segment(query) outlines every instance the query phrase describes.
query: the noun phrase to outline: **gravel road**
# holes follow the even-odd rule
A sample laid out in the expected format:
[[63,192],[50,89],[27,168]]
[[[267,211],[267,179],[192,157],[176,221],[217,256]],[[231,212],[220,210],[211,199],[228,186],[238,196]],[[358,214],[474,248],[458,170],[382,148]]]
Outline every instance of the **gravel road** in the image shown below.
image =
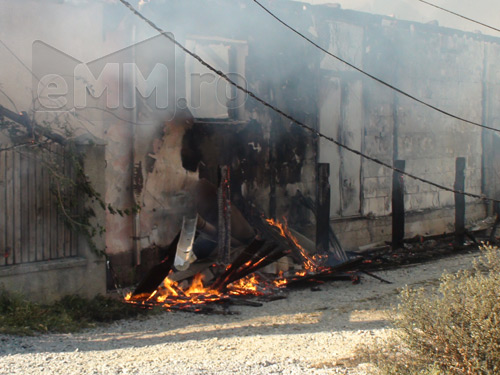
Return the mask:
[[464,268],[469,268],[476,254],[464,254],[423,264],[376,273],[394,284],[385,284],[366,275],[357,285],[344,281],[336,281],[322,285],[320,291],[313,292],[309,289],[290,291],[287,299],[268,302],[261,307],[236,306],[231,308],[241,314],[225,316],[167,312],[140,320],[119,321],[111,325],[88,330],[77,334],[54,334],[31,337],[21,337],[0,335],[0,374],[174,374],[178,375],[209,374],[339,374],[362,375],[370,373],[368,364],[358,364],[352,369],[352,358],[360,344],[369,344],[388,336],[391,330],[387,318],[387,311],[397,303],[397,291],[406,284],[417,286],[436,284],[439,277],[444,270],[452,272]]

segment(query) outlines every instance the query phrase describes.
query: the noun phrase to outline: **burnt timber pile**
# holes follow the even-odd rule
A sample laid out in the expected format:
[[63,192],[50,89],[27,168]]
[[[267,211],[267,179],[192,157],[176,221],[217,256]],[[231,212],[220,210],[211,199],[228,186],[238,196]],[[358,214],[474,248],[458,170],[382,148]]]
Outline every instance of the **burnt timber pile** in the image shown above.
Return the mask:
[[[412,263],[429,261],[434,258],[455,254],[459,251],[477,250],[478,241],[486,237],[486,227],[477,229],[475,234],[467,232],[471,240],[458,248],[454,242],[456,235],[443,235],[430,238],[418,237],[407,240],[400,246],[393,246],[389,243],[367,249],[362,253],[345,252],[330,228],[328,246],[326,252],[299,233],[289,228],[285,218],[280,221],[266,218],[249,203],[245,208],[247,221],[236,207],[223,196],[224,188],[218,188],[218,212],[235,213],[239,220],[233,222],[237,228],[236,232],[241,232],[239,225],[252,226],[256,234],[247,245],[230,236],[223,236],[209,223],[197,215],[195,222],[198,230],[191,228],[192,236],[187,243],[182,243],[189,231],[185,225],[166,249],[163,261],[151,269],[133,291],[125,297],[126,302],[145,308],[160,306],[170,311],[181,311],[211,314],[236,314],[229,307],[236,305],[261,306],[263,301],[287,298],[284,289],[290,287],[311,287],[312,291],[319,290],[319,285],[327,281],[342,280],[358,284],[362,275],[373,277],[384,283],[391,283],[375,275],[371,271],[396,267]],[[228,239],[227,247],[216,245],[211,256],[204,260],[196,260],[196,247],[205,241],[203,231],[209,233],[220,241]],[[276,273],[280,261],[291,259],[293,265]],[[222,227],[226,234],[231,232],[231,219],[228,214]],[[179,260],[179,254],[184,254],[184,259],[191,259],[192,263],[187,264]],[[277,265],[272,272],[265,268],[273,264]]]

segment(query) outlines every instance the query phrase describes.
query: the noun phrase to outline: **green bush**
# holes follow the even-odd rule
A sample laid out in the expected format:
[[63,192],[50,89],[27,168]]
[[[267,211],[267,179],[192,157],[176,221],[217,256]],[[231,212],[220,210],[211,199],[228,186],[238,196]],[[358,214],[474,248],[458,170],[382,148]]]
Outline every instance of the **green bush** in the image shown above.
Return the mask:
[[378,364],[383,374],[452,374],[500,374],[500,251],[497,247],[485,246],[482,250],[482,256],[474,264],[472,270],[466,270],[453,274],[446,274],[442,276],[438,292],[429,292],[423,289],[404,289],[401,294],[401,300],[395,320],[398,333],[396,341],[386,348],[383,358]]
[[149,311],[122,302],[122,301],[103,296],[98,296],[90,300],[76,295],[66,297],[50,305],[37,304],[26,300],[20,295],[10,293],[0,288],[0,333],[8,334],[29,335],[47,332],[73,332],[102,323],[107,323],[122,319],[136,317]]

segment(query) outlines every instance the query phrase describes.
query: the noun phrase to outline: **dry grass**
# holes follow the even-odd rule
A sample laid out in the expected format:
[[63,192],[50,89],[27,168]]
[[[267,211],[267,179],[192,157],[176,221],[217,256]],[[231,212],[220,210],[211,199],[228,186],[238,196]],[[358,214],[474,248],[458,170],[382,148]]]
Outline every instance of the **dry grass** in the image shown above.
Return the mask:
[[43,305],[27,301],[21,295],[9,293],[0,289],[0,333],[6,334],[27,335],[50,332],[72,332],[105,323],[146,314],[147,310],[142,310],[117,300],[102,296],[98,296],[91,300],[76,296],[68,296],[50,305]]
[[491,375],[500,373],[500,251],[497,247],[485,246],[481,257],[470,271],[461,271],[455,274],[444,274],[437,289],[430,291],[423,288],[415,289],[406,288],[401,291],[400,304],[394,319],[397,332],[391,340],[370,350],[365,349],[361,350],[370,362],[377,364],[379,374],[392,375],[408,375],[412,374],[435,375]]

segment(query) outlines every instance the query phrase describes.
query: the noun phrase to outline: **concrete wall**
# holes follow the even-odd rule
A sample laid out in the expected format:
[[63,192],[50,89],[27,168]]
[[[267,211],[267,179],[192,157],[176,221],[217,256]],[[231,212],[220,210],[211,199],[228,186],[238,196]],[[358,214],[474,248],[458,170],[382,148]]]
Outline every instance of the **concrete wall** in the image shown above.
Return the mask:
[[[497,63],[500,59],[500,46],[496,43],[486,43],[484,52],[485,62],[483,74],[484,80],[483,93],[484,99],[483,108],[483,119],[491,126],[495,128],[500,128],[500,112],[498,106],[500,102],[500,74]],[[500,198],[500,136],[485,130],[483,133],[483,190],[486,195],[495,197],[496,199]]]
[[[330,25],[320,35],[321,45],[329,45],[329,51],[363,69],[367,72],[440,109],[475,122],[498,128],[497,120],[500,110],[495,106],[500,69],[497,65],[499,40],[442,28],[336,9],[321,13],[317,7],[317,25],[323,21]],[[357,99],[362,103],[363,120],[343,116],[333,121],[336,131],[331,132],[332,115],[319,124],[323,131],[350,145],[342,130],[361,126],[363,135],[361,151],[390,165],[397,159],[405,160],[407,172],[451,188],[455,179],[455,158],[466,157],[466,191],[495,197],[498,193],[498,175],[495,168],[498,159],[495,149],[497,135],[439,113],[397,93],[382,85],[349,69],[328,55],[321,63],[325,79],[335,79],[341,88],[358,79],[362,81],[362,96]],[[369,243],[391,240],[390,222],[392,185],[392,171],[365,159],[357,170],[361,177],[360,213],[354,217],[341,211],[343,193],[342,180],[343,151],[322,141],[320,145],[320,157],[322,161],[332,160],[332,223],[344,245],[350,248]],[[454,194],[421,182],[405,177],[405,207],[407,211],[406,236],[438,234],[452,231],[454,220]],[[467,219],[474,221],[488,214],[488,205],[467,197]],[[342,113],[345,91],[330,97],[330,103],[321,103],[320,110],[329,104]],[[338,154],[330,152],[334,148]]]

